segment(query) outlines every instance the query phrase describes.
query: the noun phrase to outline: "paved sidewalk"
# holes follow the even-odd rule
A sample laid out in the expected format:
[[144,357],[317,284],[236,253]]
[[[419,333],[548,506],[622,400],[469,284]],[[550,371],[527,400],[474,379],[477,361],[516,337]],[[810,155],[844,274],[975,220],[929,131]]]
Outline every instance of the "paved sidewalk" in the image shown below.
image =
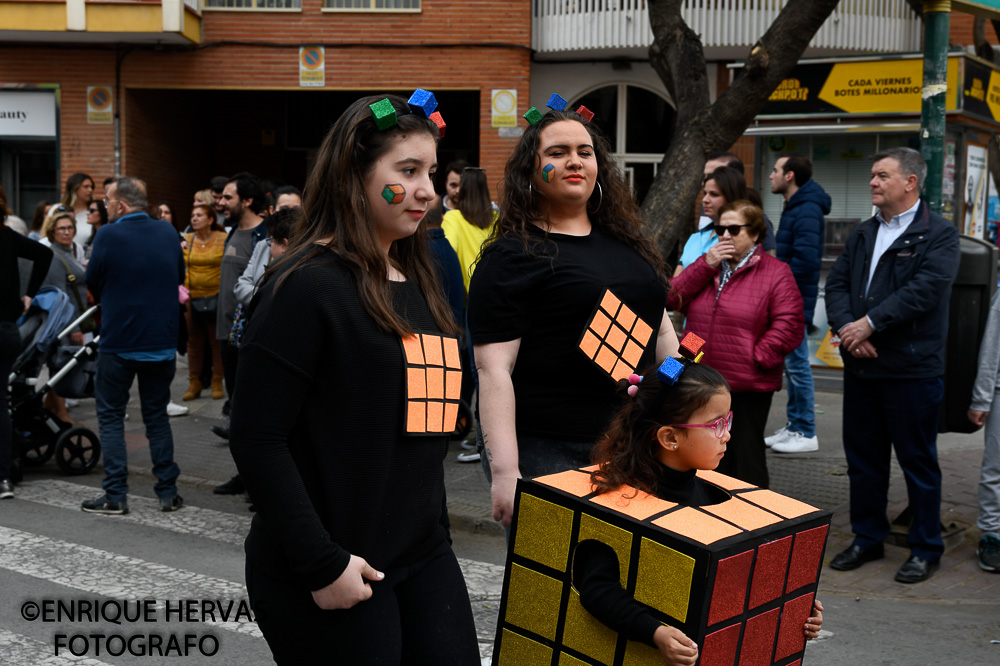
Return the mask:
[[[868,564],[853,572],[839,572],[824,566],[820,591],[869,599],[908,600],[936,600],[1000,605],[1000,576],[980,571],[975,557],[979,534],[975,526],[977,511],[977,488],[983,443],[982,431],[970,435],[948,434],[939,436],[940,460],[944,477],[942,522],[966,529],[944,556],[941,570],[925,583],[909,586],[893,582],[895,571],[908,555],[907,548],[887,544],[886,559]],[[772,489],[835,513],[826,552],[826,562],[852,542],[848,513],[848,482],[841,438],[842,394],[832,389],[837,384],[825,382],[817,393],[817,428],[821,449],[816,453],[788,455],[768,453]],[[175,457],[182,471],[181,483],[215,486],[237,473],[225,442],[210,432],[209,427],[226,423],[221,414],[223,400],[212,400],[207,389],[201,398],[184,404],[179,398],[187,388],[187,365],[180,360],[172,391],[175,402],[190,407],[190,414],[171,419],[175,440]],[[445,459],[445,474],[452,527],[502,536],[502,531],[491,517],[489,490],[479,464],[458,463],[456,457],[462,451],[456,441]],[[126,428],[131,473],[149,475],[150,462],[142,449],[147,448],[136,395],[129,406]],[[905,486],[900,469],[896,466],[890,489],[890,517],[896,516],[907,505]],[[768,426],[768,434],[784,424],[785,392],[776,393]],[[85,400],[70,413],[73,418],[96,429],[93,400]],[[238,497],[233,497],[234,505],[243,501]]]

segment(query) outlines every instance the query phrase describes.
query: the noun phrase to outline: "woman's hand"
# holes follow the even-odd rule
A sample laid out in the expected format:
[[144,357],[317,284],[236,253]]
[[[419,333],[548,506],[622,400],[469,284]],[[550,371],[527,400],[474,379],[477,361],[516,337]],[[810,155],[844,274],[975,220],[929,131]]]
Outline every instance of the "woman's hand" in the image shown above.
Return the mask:
[[84,333],[77,331],[73,332],[69,335],[70,342],[74,345],[83,346],[85,343]]
[[333,582],[325,587],[311,592],[314,602],[322,609],[327,610],[351,608],[357,604],[370,598],[373,592],[370,585],[367,581],[371,580],[378,581],[384,579],[384,574],[375,570],[362,558],[351,554],[350,562],[342,574]]
[[26,295],[21,298],[24,308],[22,314],[26,314],[28,311],[32,302],[32,297]]
[[507,474],[494,475],[492,479],[491,491],[493,518],[506,528],[510,528],[514,512],[514,501],[517,479],[521,477],[519,473]]
[[735,246],[730,238],[720,239],[718,243],[710,248],[705,254],[705,260],[708,265],[715,269],[719,268],[722,262],[730,260],[735,256]]
[[990,412],[986,411],[973,410],[969,409],[967,413],[968,418],[974,425],[979,426],[983,426]]
[[698,645],[676,628],[662,625],[655,631],[653,639],[665,662],[672,666],[694,666],[698,659]]
[[804,633],[806,640],[811,640],[818,637],[823,621],[823,605],[818,599],[814,599],[812,611],[812,616],[808,618],[804,627]]

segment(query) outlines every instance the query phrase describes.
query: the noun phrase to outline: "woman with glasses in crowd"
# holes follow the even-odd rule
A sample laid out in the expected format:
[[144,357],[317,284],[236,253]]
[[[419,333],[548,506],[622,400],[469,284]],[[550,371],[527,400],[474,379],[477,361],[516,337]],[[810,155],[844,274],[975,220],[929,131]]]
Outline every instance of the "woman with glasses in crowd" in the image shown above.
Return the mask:
[[[717,470],[763,488],[769,486],[764,433],[773,393],[781,388],[784,357],[801,343],[804,332],[803,302],[790,268],[761,249],[760,242],[765,230],[764,212],[745,198],[717,206],[717,200],[711,202],[712,216],[718,218],[714,229],[720,241],[673,279],[667,305],[686,314],[685,332],[692,332],[708,342],[706,363],[721,373],[730,386],[733,417],[732,443]],[[705,192],[712,192],[709,180]]]
[[108,223],[108,215],[106,207],[103,200],[96,199],[88,206],[87,213],[87,223],[90,225],[91,231],[90,241],[84,247],[85,255],[89,258],[91,249],[96,238],[98,230],[104,225]]

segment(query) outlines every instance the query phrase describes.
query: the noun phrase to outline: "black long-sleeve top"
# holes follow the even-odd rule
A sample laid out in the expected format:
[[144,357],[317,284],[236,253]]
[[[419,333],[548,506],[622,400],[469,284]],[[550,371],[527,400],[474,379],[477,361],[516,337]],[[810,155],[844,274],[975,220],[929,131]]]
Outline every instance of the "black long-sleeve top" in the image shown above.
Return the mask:
[[[266,282],[255,298],[238,364],[237,389],[233,402],[230,446],[241,476],[257,509],[246,544],[248,561],[272,577],[315,591],[339,578],[354,553],[379,570],[406,564],[426,555],[446,538],[440,519],[444,494],[443,459],[447,444],[445,437],[403,435],[404,361],[400,337],[379,329],[361,302],[357,282],[347,263],[332,251],[291,272],[276,291],[275,287],[281,272]],[[413,282],[392,283],[394,309],[419,332],[439,332],[421,292]]]
[[[645,605],[637,601],[621,587],[619,563],[615,551],[609,546],[594,539],[579,543],[573,558],[573,583],[580,595],[581,603],[588,612],[610,628],[632,640],[640,641],[654,647],[653,634],[661,624]],[[662,499],[689,506],[703,506],[721,503],[729,499],[729,495],[723,490],[698,478],[694,469],[683,473],[661,465],[655,494]]]
[[[24,237],[0,223],[0,321],[15,322],[25,309],[21,297],[25,295],[34,297],[46,276],[52,259],[53,253],[51,249],[37,242]],[[18,257],[32,261],[32,270],[26,289],[21,290]]]

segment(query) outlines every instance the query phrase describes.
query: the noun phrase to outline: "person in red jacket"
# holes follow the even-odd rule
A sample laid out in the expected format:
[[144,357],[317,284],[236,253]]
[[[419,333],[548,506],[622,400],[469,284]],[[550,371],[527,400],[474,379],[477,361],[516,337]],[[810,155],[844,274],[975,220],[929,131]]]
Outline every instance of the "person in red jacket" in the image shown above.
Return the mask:
[[783,358],[801,343],[804,332],[803,301],[789,266],[762,251],[759,242],[766,227],[762,210],[747,200],[738,200],[721,207],[715,230],[721,241],[672,280],[667,308],[682,311],[687,317],[685,330],[709,341],[711,365],[723,375],[731,387],[734,422],[731,445],[717,470],[763,488],[769,485],[765,454],[764,433],[773,393],[781,388]]

